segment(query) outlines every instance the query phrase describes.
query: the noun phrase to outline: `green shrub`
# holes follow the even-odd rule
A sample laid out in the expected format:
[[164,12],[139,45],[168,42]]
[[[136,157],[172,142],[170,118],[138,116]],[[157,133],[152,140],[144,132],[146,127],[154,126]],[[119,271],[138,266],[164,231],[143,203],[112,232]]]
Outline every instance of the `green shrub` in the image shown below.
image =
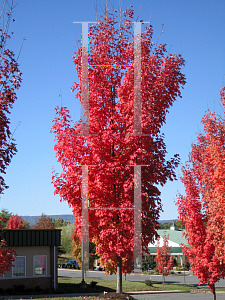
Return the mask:
[[142,265],[142,270],[145,271],[149,270],[150,269],[155,269],[156,265],[156,263],[154,259],[155,258],[151,256],[147,256],[144,260],[143,258]]
[[35,286],[34,290],[35,292],[40,293],[41,291],[41,289],[39,285]]
[[20,293],[24,292],[25,288],[25,285],[14,285],[14,288],[15,292],[20,292]]
[[149,286],[152,286],[153,284],[151,280],[145,280],[145,284]]
[[185,269],[189,271],[190,269],[190,264],[187,260],[187,262],[185,262]]

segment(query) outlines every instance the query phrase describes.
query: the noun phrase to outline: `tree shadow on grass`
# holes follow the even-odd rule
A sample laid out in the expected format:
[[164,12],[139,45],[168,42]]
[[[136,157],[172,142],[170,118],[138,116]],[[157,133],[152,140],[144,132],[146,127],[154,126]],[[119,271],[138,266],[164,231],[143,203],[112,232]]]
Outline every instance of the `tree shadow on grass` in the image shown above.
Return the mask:
[[103,286],[99,285],[93,286],[91,284],[87,284],[87,288],[81,288],[79,284],[75,283],[58,283],[58,286],[57,293],[63,293],[61,294],[72,293],[103,293],[104,291],[107,292],[115,292],[115,289],[113,289]]
[[[179,281],[166,281],[166,279],[164,284],[163,281],[152,281],[153,284],[157,284],[161,285],[166,284],[164,285],[169,284],[167,285],[174,284],[181,284]],[[185,283],[181,283],[183,284]]]

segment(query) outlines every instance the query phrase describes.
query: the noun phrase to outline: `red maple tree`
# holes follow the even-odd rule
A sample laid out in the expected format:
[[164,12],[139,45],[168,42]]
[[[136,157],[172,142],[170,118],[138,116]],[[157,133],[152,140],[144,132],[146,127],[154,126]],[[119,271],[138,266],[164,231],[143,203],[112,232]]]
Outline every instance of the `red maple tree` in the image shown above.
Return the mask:
[[[14,249],[7,247],[5,240],[4,239],[0,241],[0,276],[5,273],[5,272],[10,270],[13,265],[13,263],[15,260],[16,253]],[[2,217],[0,217],[0,229],[4,228],[3,227],[2,223],[6,222],[6,218]]]
[[17,215],[11,215],[7,223],[6,228],[7,229],[25,229],[27,228],[25,224],[24,225],[23,221],[22,217],[21,217],[16,214]]
[[[183,247],[184,253],[188,256],[194,274],[198,276],[199,283],[207,283],[216,300],[215,287],[215,283],[220,279],[225,277],[225,225],[224,221],[225,213],[225,162],[225,118],[209,111],[205,115],[202,120],[204,127],[204,133],[198,135],[197,143],[192,145],[192,150],[189,156],[189,160],[182,169],[183,176],[181,179],[185,186],[186,196],[179,195],[177,203],[180,221],[185,224],[186,234],[188,245]],[[225,87],[221,91],[221,102],[225,107]]]
[[[134,165],[142,165],[141,173],[142,201],[142,249],[146,249],[149,243],[157,234],[156,230],[159,214],[162,209],[159,190],[156,185],[164,185],[168,179],[173,180],[175,176],[174,168],[178,165],[179,159],[177,155],[169,161],[165,160],[166,147],[159,129],[165,121],[165,116],[176,97],[180,95],[180,88],[185,82],[184,76],[181,72],[184,61],[180,55],[166,54],[165,44],[154,47],[152,40],[152,26],[147,27],[141,35],[141,93],[142,97],[141,122],[142,135],[135,134],[134,109],[134,42],[131,29],[133,13],[133,9],[126,9],[123,22],[118,26],[115,14],[106,17],[95,25],[90,27],[89,35],[88,70],[89,109],[86,113],[88,125],[79,120],[73,124],[66,107],[57,108],[52,131],[55,135],[56,143],[54,149],[63,170],[61,174],[53,173],[53,181],[55,188],[55,194],[59,194],[62,200],[66,200],[72,207],[73,213],[76,218],[75,223],[76,230],[74,240],[81,236],[82,212],[82,165],[88,165],[89,236],[96,244],[96,252],[99,256],[108,273],[116,272],[118,265],[122,264],[123,273],[131,272],[134,242]],[[73,57],[81,83],[82,81],[82,52],[86,51],[85,47],[80,47]],[[78,91],[76,97],[83,103],[82,93],[85,87],[80,84],[75,83],[73,89]],[[82,134],[82,126],[88,126],[88,134]]]
[[[21,79],[21,74],[18,67],[18,64],[14,57],[14,53],[10,50],[6,48],[7,41],[10,37],[9,33],[8,35],[9,24],[11,20],[12,14],[13,3],[9,6],[9,10],[7,10],[9,3],[7,0],[3,1],[3,6],[1,10],[0,23],[2,20],[2,24],[0,32],[0,158],[0,173],[5,175],[7,167],[11,161],[12,157],[17,151],[16,146],[9,127],[10,123],[9,117],[10,111],[16,99],[16,90],[20,87]],[[0,195],[7,186],[2,176],[0,176]]]
[[51,218],[43,213],[42,214],[39,218],[35,223],[35,224],[30,227],[33,229],[54,229],[56,228],[55,223]]
[[171,248],[173,247],[168,245],[169,235],[164,234],[163,239],[163,244],[160,248],[158,241],[158,247],[156,251],[157,254],[155,258],[155,262],[157,263],[157,268],[160,274],[162,274],[163,278],[163,283],[165,283],[165,276],[167,276],[169,275],[169,271],[173,268],[173,260],[171,254]]

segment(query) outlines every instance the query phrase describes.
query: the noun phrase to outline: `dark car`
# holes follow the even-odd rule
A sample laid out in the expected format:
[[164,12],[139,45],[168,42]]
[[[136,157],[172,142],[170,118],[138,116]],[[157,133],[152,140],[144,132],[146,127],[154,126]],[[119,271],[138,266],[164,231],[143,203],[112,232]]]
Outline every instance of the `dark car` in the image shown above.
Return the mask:
[[93,270],[98,271],[102,271],[106,269],[104,267],[99,265],[99,266],[93,268]]
[[64,268],[70,268],[79,269],[79,266],[77,262],[75,261],[77,260],[71,260],[67,261],[67,262],[62,264],[61,267]]

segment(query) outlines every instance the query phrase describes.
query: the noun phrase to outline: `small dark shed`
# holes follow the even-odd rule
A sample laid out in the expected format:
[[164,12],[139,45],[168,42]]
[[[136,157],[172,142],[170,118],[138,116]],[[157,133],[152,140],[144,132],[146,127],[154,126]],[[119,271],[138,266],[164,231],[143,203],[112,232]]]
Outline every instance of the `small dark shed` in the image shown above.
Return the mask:
[[0,278],[0,288],[5,289],[14,287],[14,285],[23,285],[29,288],[34,288],[38,286],[43,289],[57,289],[58,285],[57,260],[58,255],[57,250],[57,246],[60,246],[61,242],[61,229],[3,229],[1,232],[1,239],[5,239],[7,246],[14,248],[17,255],[15,259],[14,266]]

